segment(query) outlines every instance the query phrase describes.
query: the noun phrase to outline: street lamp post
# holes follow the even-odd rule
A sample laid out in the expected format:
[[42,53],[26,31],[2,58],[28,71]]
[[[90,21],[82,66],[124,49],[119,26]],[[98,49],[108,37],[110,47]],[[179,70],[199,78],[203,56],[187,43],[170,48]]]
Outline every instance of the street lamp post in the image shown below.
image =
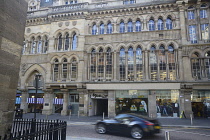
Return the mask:
[[40,82],[41,74],[36,74],[35,77],[35,87],[36,91],[35,94],[34,107],[34,119],[36,119],[36,115],[37,109],[36,111],[37,101],[37,93],[38,89],[40,86]]

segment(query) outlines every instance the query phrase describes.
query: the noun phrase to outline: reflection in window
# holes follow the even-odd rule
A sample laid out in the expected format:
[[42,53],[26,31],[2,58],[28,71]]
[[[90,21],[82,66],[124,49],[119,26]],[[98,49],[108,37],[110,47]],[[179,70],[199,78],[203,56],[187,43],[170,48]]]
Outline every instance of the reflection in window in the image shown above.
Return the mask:
[[34,37],[32,37],[31,52],[31,54],[35,54],[36,46],[36,42]]
[[195,52],[192,56],[191,62],[192,70],[192,77],[196,79],[201,79],[201,68],[199,56],[199,53]]
[[58,50],[59,52],[62,48],[62,36],[63,35],[59,34],[58,41]]
[[166,59],[165,50],[164,46],[160,46],[158,53],[159,51],[159,57],[158,55],[159,59],[159,70],[160,80],[166,80],[167,76],[166,69]]
[[155,24],[154,20],[151,19],[149,22],[149,31],[154,31],[155,29]]
[[164,30],[164,26],[163,21],[162,19],[158,19],[158,30]]
[[37,53],[42,53],[42,41],[40,36],[39,35],[38,40]]
[[200,12],[200,18],[207,18],[207,10],[205,9],[201,9]]
[[125,65],[126,67],[125,62],[126,61],[125,58],[126,58],[125,55],[125,49],[123,48],[120,49],[119,63],[120,67],[119,66],[120,76],[120,81],[125,81],[125,74],[126,68]]
[[104,34],[104,25],[103,22],[100,26],[100,32],[98,33],[103,34]]
[[94,48],[91,53],[91,61],[90,68],[91,76],[91,80],[95,80],[96,76],[96,52]]
[[143,79],[143,64],[142,55],[142,51],[141,47],[137,47],[136,52],[136,75],[137,81],[142,81]]
[[45,54],[48,50],[48,39],[46,35],[44,38],[44,52]]
[[112,24],[110,23],[108,23],[107,28],[107,34],[111,34],[112,32]]
[[70,40],[68,32],[65,37],[65,50],[68,50],[69,48],[69,46]]
[[58,59],[55,59],[54,62],[53,73],[53,77],[54,79],[52,80],[57,81],[58,80],[58,76],[59,68]]
[[205,67],[204,65],[205,69],[206,76],[210,81],[210,51],[206,52],[205,56],[206,58],[204,59],[204,63]]
[[106,56],[106,81],[111,81],[112,77],[112,55],[110,47],[107,51]]
[[98,63],[98,80],[101,81],[103,80],[104,74],[104,56],[103,49],[101,49],[99,50]]
[[169,74],[169,79],[172,80],[176,80],[176,65],[175,60],[176,62],[175,57],[174,47],[171,45],[169,45],[168,48],[168,60]]
[[156,51],[155,53],[156,49],[153,45],[150,50],[149,65],[150,63],[150,78],[152,81],[156,81],[157,79],[157,64]]
[[194,25],[190,25],[189,28],[189,36],[191,43],[197,43],[197,39],[196,30],[196,26]]
[[133,25],[132,21],[129,21],[128,24],[128,32],[133,32]]
[[96,35],[97,30],[97,26],[94,24],[92,27],[92,35]]
[[136,32],[142,31],[141,30],[141,23],[138,19],[136,22]]
[[27,44],[25,40],[24,41],[23,43],[22,54],[24,54],[27,48]]
[[190,20],[195,19],[195,15],[193,10],[189,10],[191,11],[188,11],[188,20]]
[[172,22],[171,18],[167,18],[166,21],[166,26],[167,30],[173,29],[172,28]]
[[120,33],[124,33],[125,31],[125,25],[123,21],[120,23]]
[[73,36],[72,45],[72,50],[76,50],[77,46],[77,39],[76,32]]
[[209,24],[201,24],[201,32],[202,40],[207,41],[205,40],[209,40],[209,27],[208,29]]
[[134,54],[133,49],[131,46],[128,50],[128,81],[134,81]]
[[67,60],[68,59],[64,58],[62,66],[62,81],[66,81],[67,77]]

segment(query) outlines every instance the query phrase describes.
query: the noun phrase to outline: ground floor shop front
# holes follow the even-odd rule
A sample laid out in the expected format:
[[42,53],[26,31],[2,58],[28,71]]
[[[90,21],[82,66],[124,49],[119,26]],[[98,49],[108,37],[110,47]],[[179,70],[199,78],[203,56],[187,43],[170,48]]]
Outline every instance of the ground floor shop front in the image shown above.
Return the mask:
[[[71,112],[71,115],[100,116],[106,115],[110,118],[115,116],[121,113],[135,113],[152,117],[180,117],[180,113],[184,113],[184,116],[188,117],[192,114],[196,117],[210,117],[210,89],[208,89],[208,86],[195,86],[177,83],[133,83],[131,84],[127,83],[117,84],[86,84],[86,89],[46,89],[38,91],[37,106],[36,104],[37,109],[40,113],[49,115],[55,113],[61,113],[61,115],[69,115]],[[34,112],[34,90],[25,90],[23,93],[18,92],[17,102],[17,106],[24,110],[25,113],[30,112]]]

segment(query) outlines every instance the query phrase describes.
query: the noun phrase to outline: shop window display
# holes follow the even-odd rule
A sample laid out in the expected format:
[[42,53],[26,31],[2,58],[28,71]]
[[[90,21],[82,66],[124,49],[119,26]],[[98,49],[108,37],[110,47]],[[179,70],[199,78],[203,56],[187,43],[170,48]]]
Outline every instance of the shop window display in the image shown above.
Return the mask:
[[152,91],[150,92],[155,92],[156,96],[156,103],[157,115],[158,117],[165,116],[178,117],[179,115],[179,106],[178,99],[179,91],[177,90],[168,90],[166,91]]
[[116,112],[117,114],[124,113],[136,113],[144,115],[147,115],[148,113],[148,91],[130,90],[126,91],[117,91],[116,94]]

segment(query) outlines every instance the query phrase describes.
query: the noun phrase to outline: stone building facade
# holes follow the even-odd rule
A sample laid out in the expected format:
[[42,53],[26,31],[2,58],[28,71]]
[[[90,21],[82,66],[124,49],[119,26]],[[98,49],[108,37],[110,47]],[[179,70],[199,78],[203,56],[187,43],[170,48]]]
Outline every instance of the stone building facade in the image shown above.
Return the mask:
[[6,130],[10,129],[13,119],[14,110],[15,104],[16,92],[18,84],[18,80],[20,64],[21,52],[23,44],[25,23],[27,12],[27,2],[23,0],[19,0],[15,1],[11,0],[4,0],[0,2],[0,80],[1,78],[0,85],[0,96],[1,94],[0,101],[0,139],[3,139],[4,135],[9,132]]
[[17,106],[23,109],[25,113],[34,111],[34,100],[35,90],[33,86],[34,76],[37,73],[41,74],[42,85],[38,92],[38,109],[44,114],[60,113],[63,115],[68,115],[70,109],[73,116],[78,114],[90,116],[104,114],[111,118],[117,114],[127,112],[133,112],[154,117],[168,116],[175,117],[179,116],[183,111],[188,118],[193,112],[196,117],[206,116],[210,110],[209,102],[210,94],[210,52],[209,29],[210,15],[209,2],[204,0],[112,0],[40,0],[42,1],[31,0],[29,5],[28,12],[27,25],[25,29],[25,38],[21,62],[19,86],[17,93],[17,99],[21,99],[21,103],[17,101]]

